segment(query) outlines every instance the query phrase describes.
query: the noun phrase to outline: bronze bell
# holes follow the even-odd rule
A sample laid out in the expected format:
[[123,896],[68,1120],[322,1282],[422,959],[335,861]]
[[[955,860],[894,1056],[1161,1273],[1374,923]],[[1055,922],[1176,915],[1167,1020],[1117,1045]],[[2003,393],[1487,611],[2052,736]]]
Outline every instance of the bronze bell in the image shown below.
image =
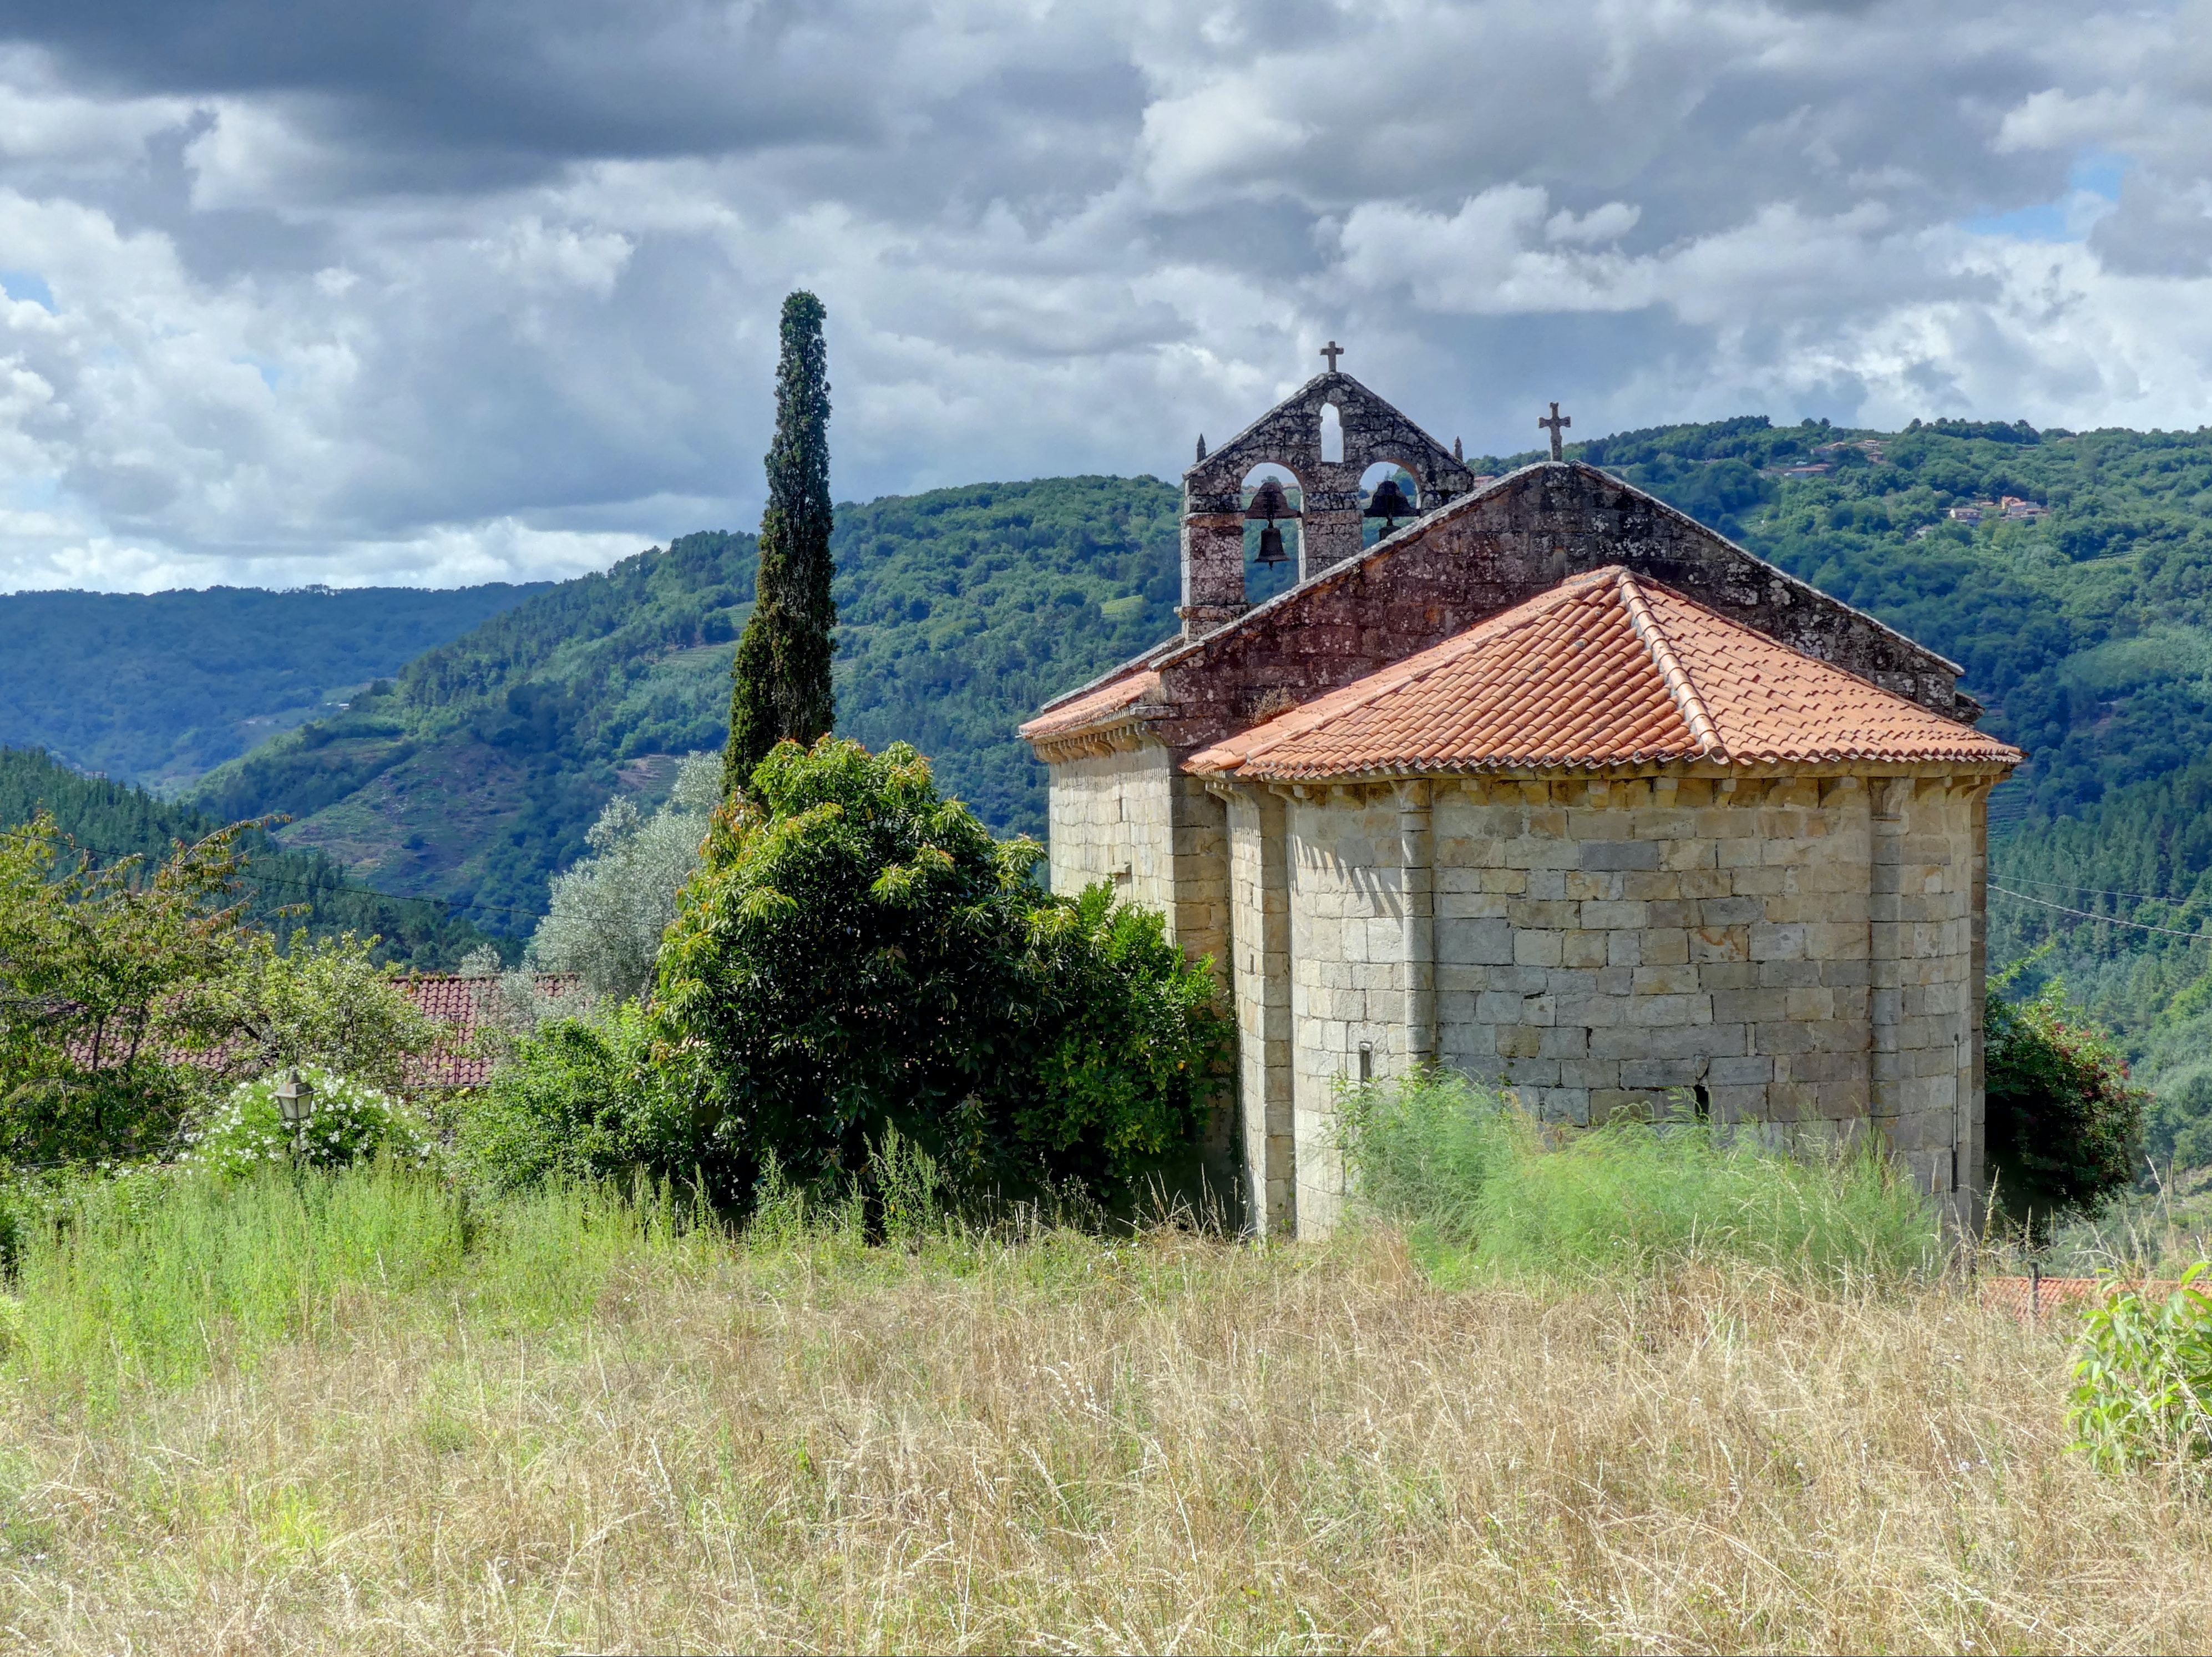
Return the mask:
[[1414,516],[1414,508],[1394,478],[1385,478],[1375,489],[1363,515],[1367,518],[1384,519],[1387,531],[1397,518]]
[[1263,566],[1273,566],[1289,561],[1282,532],[1271,523],[1261,531],[1255,561]]
[[1285,492],[1276,479],[1270,477],[1263,479],[1244,515],[1248,521],[1265,520],[1271,523],[1279,519],[1285,519],[1296,516],[1290,507]]

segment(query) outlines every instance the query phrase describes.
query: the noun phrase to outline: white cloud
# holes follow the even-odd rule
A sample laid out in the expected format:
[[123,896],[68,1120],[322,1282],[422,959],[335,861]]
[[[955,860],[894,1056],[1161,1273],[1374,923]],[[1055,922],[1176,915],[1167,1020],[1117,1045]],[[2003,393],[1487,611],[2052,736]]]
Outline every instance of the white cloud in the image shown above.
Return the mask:
[[1798,8],[1760,0],[1571,0],[1547,9],[1403,0],[1371,4],[981,0],[731,9],[670,0],[620,27],[569,0],[496,14],[398,0],[280,52],[244,7],[139,11],[131,27],[56,0],[0,57],[0,586],[475,580],[568,573],[691,529],[756,521],[780,296],[805,283],[829,302],[841,495],[1066,470],[1177,471],[1200,429],[1218,440],[1316,369],[1319,342],[1448,439],[1517,449],[1541,400],[1570,399],[1578,433],[1752,410],[1883,422],[1963,413],[2063,423],[2197,424],[2211,381],[2212,107],[2205,3],[2148,14],[2111,3]]

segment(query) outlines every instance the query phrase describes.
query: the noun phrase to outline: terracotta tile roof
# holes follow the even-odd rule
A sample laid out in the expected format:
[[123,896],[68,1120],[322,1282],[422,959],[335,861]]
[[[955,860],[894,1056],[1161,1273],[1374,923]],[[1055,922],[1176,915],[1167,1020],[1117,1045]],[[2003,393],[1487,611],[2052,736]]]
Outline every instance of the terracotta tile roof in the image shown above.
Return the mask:
[[1018,728],[1018,735],[1030,741],[1073,733],[1102,724],[1110,716],[1140,701],[1160,685],[1159,675],[1153,671],[1135,671],[1058,705]]
[[1578,576],[1449,640],[1206,750],[1187,762],[1192,772],[1293,780],[1427,770],[1603,767],[1697,759],[1725,762],[1870,761],[2019,764],[2021,751],[1731,620],[1618,565]]
[[[448,974],[417,974],[398,979],[398,986],[428,1018],[448,1027],[428,1052],[409,1062],[408,1089],[480,1086],[489,1076],[494,1060],[475,1048],[471,1037],[483,1020],[486,998],[496,980]],[[538,974],[535,980],[541,993],[557,999],[574,987],[578,980],[571,974]]]

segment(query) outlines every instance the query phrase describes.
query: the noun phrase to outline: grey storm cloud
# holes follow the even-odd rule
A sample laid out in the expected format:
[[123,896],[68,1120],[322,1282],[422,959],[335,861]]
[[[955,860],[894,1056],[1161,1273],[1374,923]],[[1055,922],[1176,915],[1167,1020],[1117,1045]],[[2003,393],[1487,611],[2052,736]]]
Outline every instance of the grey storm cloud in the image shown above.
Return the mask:
[[2212,110],[2203,8],[2081,4],[1462,3],[1436,0],[872,3],[114,3],[0,8],[0,586],[483,579],[573,573],[677,533],[757,518],[777,300],[803,283],[829,303],[841,496],[1056,471],[1176,471],[1198,430],[1224,434],[1314,370],[1323,338],[1346,341],[1348,367],[1472,450],[1526,447],[1535,407],[1559,397],[1586,432],[1752,411],[1879,422],[1960,412],[2051,422],[2193,425],[2211,417]]

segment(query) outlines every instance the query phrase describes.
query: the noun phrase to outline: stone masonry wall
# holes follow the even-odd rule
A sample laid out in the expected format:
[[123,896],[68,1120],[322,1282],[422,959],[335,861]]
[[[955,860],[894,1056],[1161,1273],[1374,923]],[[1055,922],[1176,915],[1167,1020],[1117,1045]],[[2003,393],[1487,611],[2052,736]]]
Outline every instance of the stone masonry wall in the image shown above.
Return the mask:
[[1987,789],[1945,787],[1941,779],[1885,779],[1870,793],[1874,889],[1871,902],[1872,1114],[1894,1148],[1923,1181],[1971,1218],[1978,1217],[1985,1181],[1984,1096],[1981,1085],[1984,958],[1982,942]]
[[1092,751],[1052,764],[1048,786],[1048,865],[1051,889],[1069,895],[1101,879],[1113,881],[1119,895],[1171,914],[1176,906],[1176,892],[1172,799],[1180,779],[1166,751],[1152,743],[1107,748],[1103,744]]
[[1324,1235],[1340,1217],[1346,1176],[1336,1137],[1338,1085],[1344,1081],[1401,1074],[1419,1058],[1407,1015],[1417,979],[1407,950],[1409,888],[1398,795],[1389,788],[1322,792],[1312,798],[1291,798],[1285,816],[1290,920],[1289,977],[1297,1225],[1301,1235]]
[[1292,1235],[1296,1230],[1294,1131],[1291,1077],[1290,897],[1283,799],[1268,791],[1237,790],[1226,800],[1230,857],[1234,1013],[1239,1034],[1237,1090],[1241,1158],[1247,1219],[1258,1235]]
[[1988,779],[1832,777],[1436,782],[1433,804],[1409,800],[1407,786],[1316,791],[1285,810],[1295,1210],[1300,1231],[1326,1230],[1340,1211],[1345,1176],[1334,1146],[1336,1084],[1358,1074],[1362,1042],[1377,1077],[1400,1072],[1421,1053],[1429,1016],[1440,1061],[1480,1080],[1503,1082],[1541,1115],[1582,1124],[1663,1102],[1668,1088],[1699,1090],[1716,1123],[1770,1123],[1779,1138],[1835,1138],[1871,1119],[1926,1186],[1969,1210],[1980,1184],[1978,833]]

